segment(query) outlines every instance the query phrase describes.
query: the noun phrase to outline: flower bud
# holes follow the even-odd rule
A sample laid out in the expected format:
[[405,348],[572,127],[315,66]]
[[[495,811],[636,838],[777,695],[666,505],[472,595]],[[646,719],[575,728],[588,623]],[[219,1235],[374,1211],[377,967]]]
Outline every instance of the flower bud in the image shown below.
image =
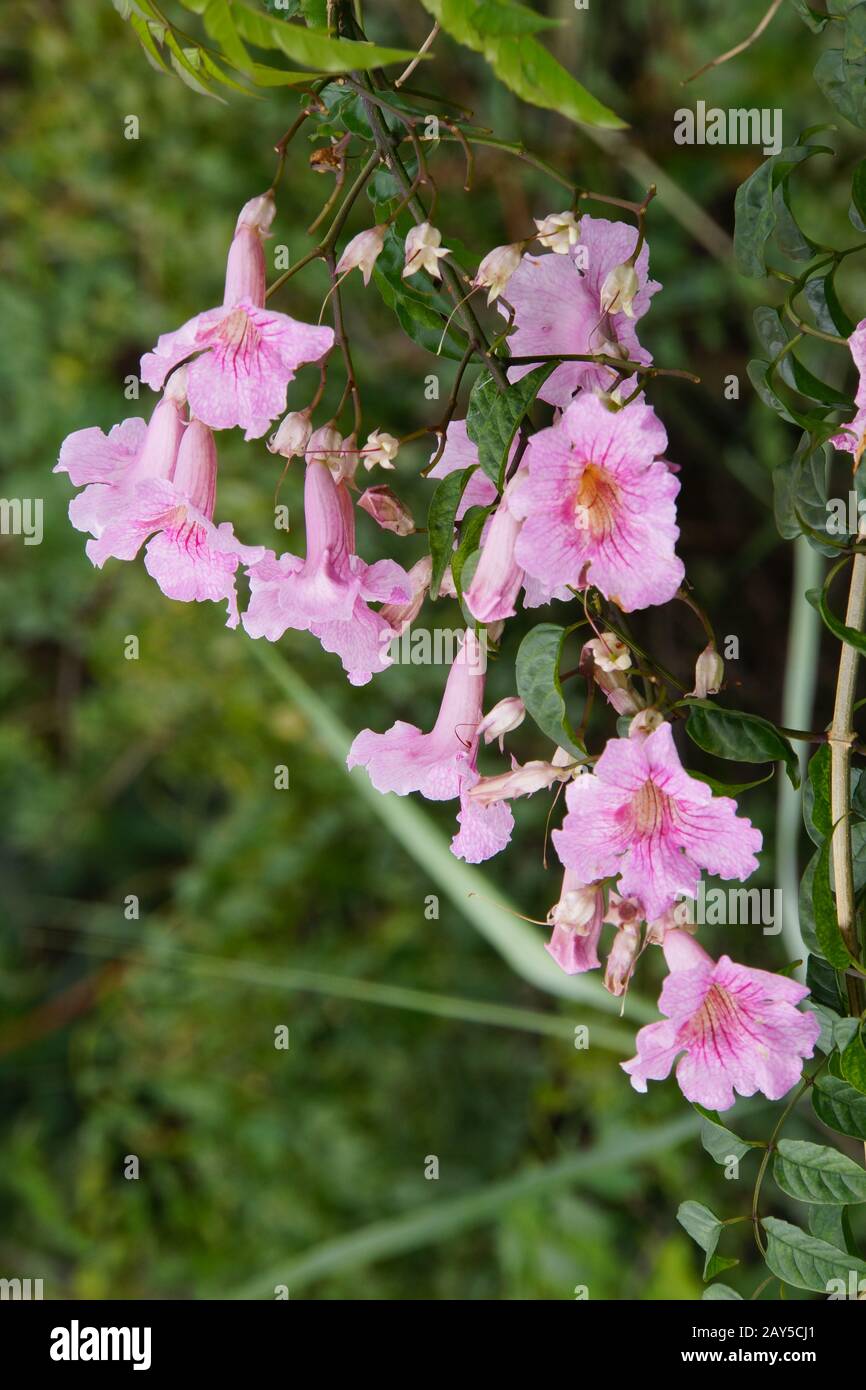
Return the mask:
[[603,986],[614,996],[620,996],[625,993],[640,949],[641,935],[639,927],[633,923],[621,927],[614,938],[608,957]]
[[628,733],[628,738],[644,738],[655,731],[664,722],[664,718],[659,710],[652,708],[646,708],[639,711],[630,722]]
[[181,406],[186,404],[187,398],[188,365],[184,363],[175,369],[168,378],[162,392],[166,398]]
[[513,243],[495,248],[482,259],[472,283],[475,288],[488,288],[487,304],[490,305],[502,292],[510,278],[518,268],[522,259],[522,243]]
[[695,671],[695,689],[690,693],[694,696],[702,699],[715,694],[720,690],[724,679],[724,662],[711,641],[697,659]]
[[616,267],[607,274],[602,286],[600,296],[602,313],[623,313],[630,318],[634,318],[633,301],[639,290],[639,280],[633,265],[626,262]]
[[536,791],[551,786],[554,782],[570,780],[571,771],[540,760],[533,760],[522,766],[514,761],[510,772],[491,777],[482,777],[469,791],[470,798],[483,806],[522,795],[531,795]]
[[558,214],[550,214],[542,220],[534,219],[538,230],[537,240],[547,249],[558,254],[567,254],[571,248],[577,244],[579,237],[579,225],[574,213],[569,210]]
[[525,716],[525,704],[517,695],[500,700],[482,719],[477,730],[478,735],[483,737],[485,744],[490,744],[495,738],[499,740],[500,749],[502,752],[504,735],[511,732],[522,724]]
[[193,418],[186,427],[179,447],[173,479],[174,487],[188,502],[208,519],[212,518],[215,504],[217,469],[217,457],[215,441],[211,430],[198,419]]
[[240,212],[227,260],[224,296],[224,305],[229,308],[247,300],[260,308],[264,306],[266,289],[266,273],[263,240],[268,235],[275,213],[273,195],[269,192],[248,201]]
[[[582,647],[579,665],[582,674],[587,678],[592,678],[603,692],[611,705],[621,715],[636,715],[644,706],[646,701],[632,688],[624,671],[619,669],[606,670],[596,664],[595,654],[599,643],[604,639],[593,639]],[[606,645],[605,650],[609,655],[609,649]]]
[[267,446],[271,453],[279,454],[288,460],[297,457],[303,457],[311,438],[312,428],[309,411],[292,411],[287,414],[268,441]]
[[412,534],[415,529],[414,520],[410,511],[386,484],[366,489],[358,500],[358,505],[372,517],[381,528],[402,536]]
[[356,268],[361,269],[364,285],[369,285],[374,264],[382,250],[388,226],[381,224],[367,229],[359,233],[348,242],[336,266],[336,274],[342,275]]
[[365,468],[368,472],[377,464],[384,469],[391,470],[394,466],[393,461],[399,450],[399,440],[390,434],[376,429],[369,436],[361,452]]
[[428,222],[424,222],[410,230],[405,239],[405,262],[402,274],[403,279],[425,269],[433,278],[441,279],[441,272],[438,265],[438,260],[450,254],[449,249],[441,247],[441,232]]
[[311,434],[305,450],[305,454],[308,461],[316,460],[325,463],[333,472],[334,467],[342,468],[342,438],[338,430],[332,425],[327,425],[317,429]]
[[587,934],[596,917],[601,915],[601,892],[596,886],[563,887],[563,892],[561,897],[548,914],[548,922],[568,929],[579,935]]

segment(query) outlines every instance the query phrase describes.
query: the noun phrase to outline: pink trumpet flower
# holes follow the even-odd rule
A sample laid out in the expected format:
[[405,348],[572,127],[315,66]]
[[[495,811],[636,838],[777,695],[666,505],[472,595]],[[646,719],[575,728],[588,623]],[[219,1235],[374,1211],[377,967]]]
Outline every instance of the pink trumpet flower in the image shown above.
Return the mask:
[[756,854],[762,843],[761,833],[737,813],[736,801],[713,795],[708,785],[690,776],[680,764],[668,722],[644,738],[611,739],[591,772],[573,779],[566,792],[568,810],[562,829],[552,832],[559,859],[585,884],[619,876],[618,892],[642,902],[646,921],[660,919],[680,895],[696,898],[701,868],[724,879],[746,879],[757,867]]
[[307,463],[305,481],[306,560],[287,552],[277,558],[270,552],[249,570],[251,600],[242,622],[249,636],[277,641],[288,628],[313,632],[326,650],[339,654],[352,684],[364,684],[392,663],[387,648],[396,630],[378,613],[368,607],[368,602],[410,603],[413,585],[402,567],[387,558],[369,566],[355,554],[354,507],[345,482],[336,482],[327,464],[314,459]]
[[302,364],[319,362],[332,347],[334,336],[332,328],[309,325],[265,308],[265,267],[262,241],[273,217],[273,199],[267,194],[249,201],[240,213],[228,257],[223,305],[200,313],[173,332],[161,335],[154,350],[142,356],[141,380],[157,391],[173,367],[189,358],[188,391],[191,413],[215,430],[241,426],[248,440],[265,434],[272,420],[285,411],[287,386]]
[[364,766],[376,790],[404,795],[417,791],[430,800],[460,799],[459,830],[452,841],[452,852],[469,862],[482,862],[508,844],[514,822],[509,808],[503,802],[487,807],[476,804],[468,794],[479,778],[477,768],[478,728],[481,721],[485,676],[483,647],[470,629],[449,673],[438,717],[432,731],[424,734],[418,727],[398,720],[384,735],[365,729],[354,739],[347,761],[348,767]]
[[676,1079],[687,1100],[720,1111],[731,1107],[737,1094],[748,1097],[760,1092],[771,1100],[779,1100],[800,1080],[803,1060],[812,1057],[821,1027],[816,1014],[800,1012],[796,1007],[810,991],[790,978],[742,966],[724,955],[716,963],[687,932],[668,929],[662,945],[670,971],[662,987],[659,1006],[666,1019],[644,1026],[637,1035],[637,1056],[622,1064],[635,1089],[645,1093],[648,1080],[665,1079],[676,1062]]

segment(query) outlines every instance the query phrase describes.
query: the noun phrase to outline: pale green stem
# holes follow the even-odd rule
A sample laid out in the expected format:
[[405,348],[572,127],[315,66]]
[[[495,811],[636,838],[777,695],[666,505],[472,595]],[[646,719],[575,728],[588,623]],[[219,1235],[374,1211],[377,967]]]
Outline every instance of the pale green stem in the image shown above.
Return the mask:
[[[811,729],[817,674],[821,628],[819,613],[804,599],[805,591],[821,586],[824,567],[823,557],[802,535],[793,543],[793,572],[791,588],[791,605],[782,706],[782,723],[785,727]],[[792,787],[788,779],[780,776],[778,782],[776,837],[776,864],[777,882],[782,894],[782,917],[783,941],[791,959],[803,959],[805,948],[799,926],[798,901],[800,870],[798,850],[801,826],[801,794]],[[805,776],[809,749],[798,749],[801,776]],[[797,973],[801,979],[804,975],[805,967],[800,966]]]

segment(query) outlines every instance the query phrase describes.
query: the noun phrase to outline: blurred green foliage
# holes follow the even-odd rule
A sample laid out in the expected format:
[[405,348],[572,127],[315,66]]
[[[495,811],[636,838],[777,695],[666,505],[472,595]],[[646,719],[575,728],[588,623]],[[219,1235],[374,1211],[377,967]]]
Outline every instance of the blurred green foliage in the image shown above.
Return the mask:
[[[239,205],[271,182],[274,144],[296,114],[297,96],[280,90],[218,106],[151,68],[107,0],[10,0],[0,43],[0,117],[7,136],[0,204],[2,454],[4,495],[45,497],[45,538],[40,548],[2,537],[0,789],[6,822],[0,874],[6,928],[0,941],[0,1274],[45,1277],[47,1296],[123,1298],[225,1295],[325,1241],[607,1143],[683,1115],[684,1102],[672,1081],[635,1096],[609,1050],[575,1051],[567,1039],[446,1020],[285,987],[276,972],[297,967],[556,1013],[579,1024],[590,1011],[553,1002],[515,977],[450,906],[427,921],[424,898],[438,889],[373,819],[306,719],[266,677],[242,634],[226,632],[217,606],[169,604],[137,563],[93,571],[66,519],[68,480],[50,475],[63,436],[151,409],[124,399],[124,381],[157,336],[220,297],[224,254]],[[741,661],[729,669],[730,701],[777,719],[785,654],[789,562],[771,520],[768,471],[794,444],[745,383],[751,289],[695,243],[662,197],[649,220],[653,273],[664,283],[644,330],[657,362],[698,370],[703,385],[660,384],[655,398],[671,432],[670,457],[683,465],[682,550],[699,597],[741,644]],[[571,1298],[577,1284],[599,1299],[699,1297],[699,1261],[673,1214],[686,1195],[725,1213],[745,1204],[750,1172],[729,1183],[693,1139],[636,1163],[611,1164],[559,1190],[509,1201],[494,1220],[364,1268],[335,1269],[310,1284],[306,1297],[380,1299]],[[679,79],[740,38],[752,19],[720,3],[620,4],[615,25],[560,0],[549,8],[566,22],[545,40],[597,95],[632,123],[632,139],[729,233],[734,190],[762,156],[752,149],[697,150],[672,145],[673,109],[701,97],[720,105],[783,104],[787,134],[829,116],[810,78],[817,43],[786,8],[761,45],[683,92]],[[521,106],[473,56],[442,39],[425,75],[507,138],[522,138],[589,188],[633,198],[640,188],[619,157],[557,117]],[[454,370],[408,344],[376,295],[356,283],[344,293],[368,422],[401,434],[437,416],[422,390],[425,372]],[[478,256],[562,204],[559,191],[533,170],[491,151],[479,155],[474,194],[465,196],[460,155],[440,160],[440,223]],[[291,633],[279,649],[311,687],[352,729],[433,718],[444,673],[436,668],[396,667],[358,692],[313,641]],[[273,541],[270,512],[280,470],[263,445],[222,437],[219,511],[248,543]],[[559,888],[540,860],[547,804],[539,797],[519,806],[512,850],[486,868],[530,917],[543,917]],[[306,167],[307,147],[298,139],[280,193],[276,238],[298,256],[329,184]],[[639,632],[659,658],[687,674],[702,639],[686,609],[642,616]],[[378,42],[418,47],[430,24],[421,7],[372,0],[365,17]],[[802,181],[816,231],[847,209],[844,172],[815,160]],[[737,927],[707,943],[757,965],[782,966],[779,939]],[[314,321],[328,285],[319,266],[291,281],[278,306]],[[412,475],[427,457],[420,445],[400,455],[399,489],[422,518],[430,486]],[[420,542],[394,543],[361,518],[361,551],[416,558]],[[751,792],[745,810],[770,832],[774,791]],[[275,971],[271,985],[231,977],[233,960]],[[845,289],[854,318],[862,317],[866,286],[853,270]],[[300,512],[299,477],[290,471],[279,496]],[[223,976],[206,976],[189,963],[201,955],[223,960]],[[649,999],[661,972],[648,957],[638,988]],[[491,672],[491,700],[509,692],[504,663]],[[315,375],[300,374],[291,400],[308,401]],[[741,400],[723,399],[726,373],[741,376]],[[122,1177],[127,1154],[140,1157],[140,1181]],[[425,1156],[439,1156],[439,1182],[424,1181]],[[276,765],[290,767],[290,791],[274,790]],[[770,835],[759,883],[774,883]],[[840,167],[854,146],[853,132],[839,132]],[[751,1261],[747,1232],[725,1249]],[[290,1050],[274,1049],[274,1028],[290,1027]],[[123,919],[128,895],[140,898],[140,921]],[[123,658],[127,634],[140,639],[139,660]],[[139,117],[140,138],[124,139],[126,116]],[[759,1279],[753,1263],[740,1281],[747,1295]],[[533,734],[524,729],[514,751],[529,754]],[[820,678],[819,710],[829,709],[827,677]]]

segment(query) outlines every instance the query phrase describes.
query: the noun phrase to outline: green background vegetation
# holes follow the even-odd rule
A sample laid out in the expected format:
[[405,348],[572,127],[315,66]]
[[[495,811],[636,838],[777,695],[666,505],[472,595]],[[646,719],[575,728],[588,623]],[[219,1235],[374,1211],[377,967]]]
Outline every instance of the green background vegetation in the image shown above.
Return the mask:
[[[8,135],[0,202],[0,290],[3,496],[45,497],[45,540],[38,548],[0,537],[2,856],[0,860],[0,1275],[44,1277],[47,1295],[86,1298],[269,1296],[279,1281],[301,1296],[338,1299],[569,1299],[580,1284],[596,1299],[700,1297],[699,1254],[673,1217],[686,1196],[729,1216],[747,1207],[754,1157],[732,1183],[701,1149],[688,1109],[671,1081],[638,1098],[616,1064],[629,1052],[634,1023],[533,986],[495,952],[425,860],[423,837],[412,856],[333,757],[326,711],[352,729],[434,718],[444,671],[398,666],[358,692],[310,638],[290,633],[278,647],[288,686],[242,633],[227,632],[218,606],[170,604],[137,563],[93,571],[67,518],[68,480],[50,473],[66,433],[152,408],[124,400],[123,381],[158,335],[220,299],[225,251],[239,205],[271,182],[274,144],[298,109],[291,91],[220,105],[149,69],[131,33],[107,2],[11,0],[0,37],[0,122]],[[727,256],[735,189],[762,158],[756,149],[675,147],[672,112],[682,104],[783,106],[786,137],[830,115],[810,77],[818,44],[787,7],[752,52],[683,91],[679,79],[740,38],[763,7],[633,0],[580,12],[561,0],[548,8],[565,21],[545,42],[633,127],[623,148],[516,101],[475,57],[442,38],[424,79],[474,108],[479,122],[525,142],[586,187],[634,199],[650,177],[633,151],[644,151],[667,176],[649,219],[652,273],[665,284],[640,332],[659,363],[699,371],[702,386],[665,382],[653,390],[682,473],[682,550],[695,591],[742,654],[728,669],[727,703],[779,720],[785,669],[791,559],[772,522],[769,470],[791,452],[795,439],[754,397],[745,375],[754,287],[739,279]],[[369,426],[405,433],[440,413],[424,396],[424,375],[454,370],[408,344],[385,306],[354,277],[344,297]],[[440,223],[478,256],[568,201],[533,169],[490,151],[479,154],[473,195],[464,194],[460,155],[439,157]],[[219,511],[248,543],[274,543],[270,511],[280,468],[262,443],[221,436]],[[558,892],[558,874],[541,863],[546,800],[517,804],[514,844],[484,872],[528,917],[542,917]],[[833,135],[839,160],[810,163],[799,194],[815,233],[844,224],[856,131]],[[330,182],[307,169],[303,135],[292,148],[274,230],[297,257]],[[701,637],[686,609],[647,613],[636,626],[657,658],[687,677]],[[775,970],[788,961],[781,939],[744,926],[706,932],[711,948]],[[373,0],[366,19],[377,40],[416,47],[430,25],[421,7]],[[314,321],[328,284],[320,266],[292,280],[277,306]],[[775,783],[744,800],[768,842],[757,884],[774,887]],[[423,521],[430,485],[412,476],[427,456],[419,445],[401,454],[396,485]],[[745,1263],[726,1277],[747,1295],[761,1277],[745,1226],[722,1249]],[[361,552],[417,558],[424,537],[398,544],[359,518]],[[490,675],[491,700],[507,693],[518,630]],[[648,955],[636,986],[645,1005],[655,997],[661,962]],[[852,269],[845,289],[850,314],[863,316],[866,284]],[[354,1000],[345,980],[374,981],[399,993]],[[294,468],[279,493],[300,518],[300,472]],[[819,677],[816,728],[828,718],[832,671]],[[540,756],[540,744],[526,726],[512,744],[520,756]],[[582,1022],[604,1040],[575,1052],[570,1034]],[[691,765],[726,779],[737,773],[690,750]],[[798,1221],[793,1204],[767,1184],[771,1211]],[[431,825],[451,833],[452,808],[423,807]],[[765,1138],[767,1117],[752,1105],[742,1130]],[[313,391],[309,372],[291,388],[299,406]],[[123,1179],[126,1154],[140,1157],[140,1181]],[[724,400],[726,374],[740,376],[741,399]],[[274,1027],[290,1027],[290,1051],[274,1050]],[[290,767],[290,791],[274,790],[276,765]],[[124,921],[124,899],[139,896],[140,921]],[[435,620],[456,627],[458,609],[442,603]],[[124,660],[126,635],[139,637],[140,660]],[[439,1182],[424,1180],[425,1156],[440,1160]],[[140,118],[138,141],[122,136],[128,114]],[[424,917],[428,894],[441,899],[439,920]],[[807,1116],[790,1134],[819,1138]],[[464,1001],[495,1006],[491,1022]],[[370,217],[362,202],[349,229]]]

